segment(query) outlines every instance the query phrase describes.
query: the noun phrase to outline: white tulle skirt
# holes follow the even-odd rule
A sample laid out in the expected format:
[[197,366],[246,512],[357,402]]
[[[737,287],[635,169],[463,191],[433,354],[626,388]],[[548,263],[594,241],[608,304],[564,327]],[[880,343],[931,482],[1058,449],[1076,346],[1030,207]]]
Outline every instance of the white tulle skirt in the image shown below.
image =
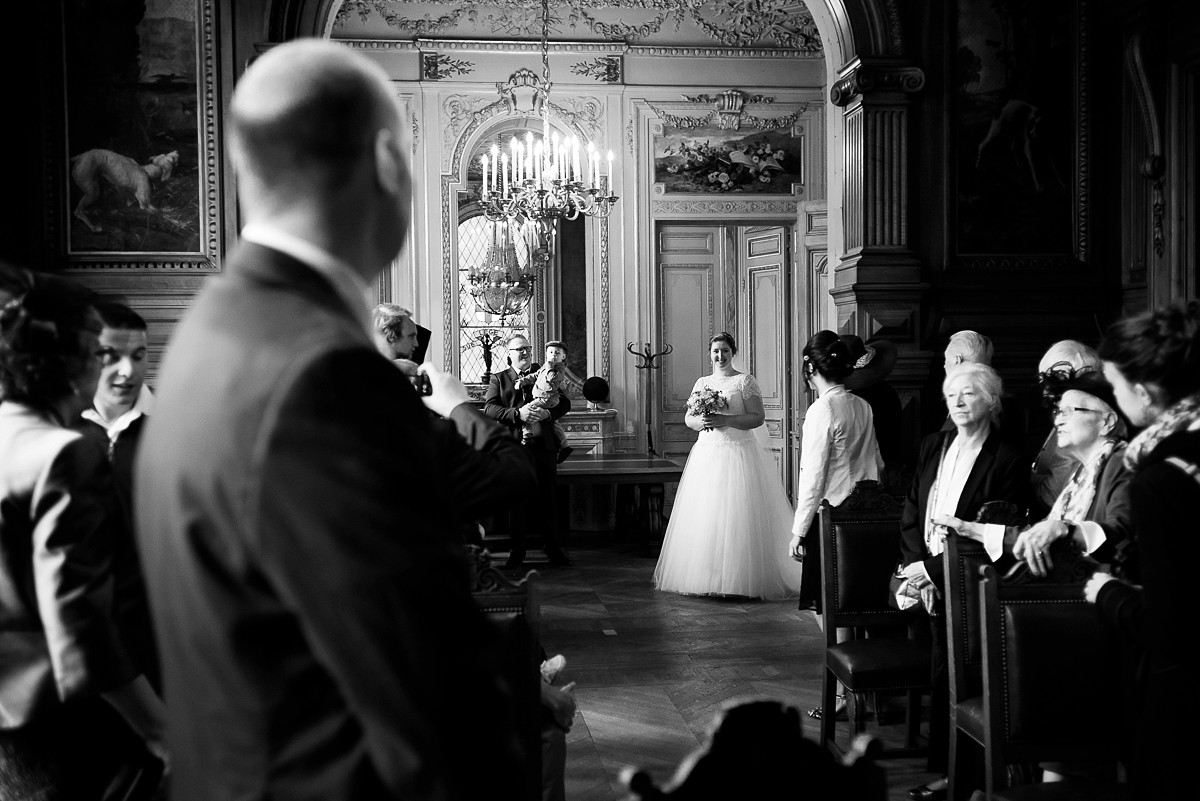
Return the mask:
[[658,590],[687,594],[744,596],[774,600],[798,596],[803,568],[786,553],[794,514],[771,456],[761,447],[752,432],[722,429],[701,433],[688,458],[677,491],[653,581]]

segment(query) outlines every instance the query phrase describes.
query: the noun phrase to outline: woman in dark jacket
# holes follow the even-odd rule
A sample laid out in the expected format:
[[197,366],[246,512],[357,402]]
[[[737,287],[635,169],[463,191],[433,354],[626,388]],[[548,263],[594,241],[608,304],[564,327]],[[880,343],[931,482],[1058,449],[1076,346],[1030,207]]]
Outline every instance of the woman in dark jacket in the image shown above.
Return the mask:
[[1121,320],[1109,329],[1099,349],[1106,377],[1113,385],[1118,403],[1133,425],[1146,427],[1126,448],[1124,460],[1133,473],[1129,489],[1132,523],[1141,572],[1140,588],[1103,573],[1096,573],[1083,589],[1085,594],[1118,629],[1123,640],[1136,656],[1136,672],[1128,677],[1137,693],[1130,706],[1133,749],[1129,773],[1137,797],[1163,799],[1191,797],[1195,791],[1194,760],[1200,702],[1186,687],[1200,674],[1200,661],[1194,653],[1195,568],[1200,561],[1200,538],[1196,534],[1200,495],[1200,302],[1194,301]]
[[116,776],[133,764],[154,765],[146,749],[166,757],[161,745],[163,706],[131,656],[115,608],[123,604],[120,587],[128,585],[115,570],[117,544],[129,534],[122,527],[104,450],[67,427],[92,400],[100,369],[97,353],[100,324],[87,295],[68,282],[0,266],[0,501],[0,797],[8,801],[101,798]]
[[[978,363],[965,363],[952,369],[943,383],[943,393],[955,429],[926,436],[920,448],[916,472],[902,514],[902,568],[910,586],[927,599],[939,598],[945,589],[942,557],[946,528],[934,520],[948,515],[972,521],[987,501],[1010,501],[1022,510],[1028,507],[1029,471],[1024,459],[1002,439],[998,428],[1002,382],[992,367]],[[947,769],[949,740],[949,682],[946,643],[946,628],[939,601],[931,601],[930,631],[933,648],[929,748],[929,770],[939,772]],[[945,798],[947,783],[944,778],[910,790],[910,797],[927,801]]]

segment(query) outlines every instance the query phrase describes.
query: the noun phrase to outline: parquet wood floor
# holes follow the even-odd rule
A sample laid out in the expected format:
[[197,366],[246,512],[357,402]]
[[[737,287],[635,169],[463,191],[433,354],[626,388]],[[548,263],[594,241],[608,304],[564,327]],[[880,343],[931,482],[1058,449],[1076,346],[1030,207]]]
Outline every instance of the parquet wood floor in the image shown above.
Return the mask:
[[[613,544],[569,551],[576,565],[569,568],[539,567],[543,596],[541,640],[548,654],[564,653],[568,661],[559,683],[575,680],[578,711],[568,741],[566,784],[568,801],[615,801],[626,797],[620,773],[633,765],[648,770],[660,785],[668,781],[681,761],[700,746],[718,709],[740,700],[765,697],[782,701],[806,711],[819,704],[824,640],[813,613],[797,611],[794,601],[776,602],[689,597],[657,592],[651,587],[655,559],[637,553],[631,545]],[[935,778],[925,771],[925,760],[883,759],[889,782],[889,800],[907,801],[907,789]],[[868,731],[897,746],[903,739],[903,715],[894,715],[882,726],[869,719]],[[806,736],[817,737],[817,722],[805,717]],[[846,724],[841,725],[842,743],[846,742]]]

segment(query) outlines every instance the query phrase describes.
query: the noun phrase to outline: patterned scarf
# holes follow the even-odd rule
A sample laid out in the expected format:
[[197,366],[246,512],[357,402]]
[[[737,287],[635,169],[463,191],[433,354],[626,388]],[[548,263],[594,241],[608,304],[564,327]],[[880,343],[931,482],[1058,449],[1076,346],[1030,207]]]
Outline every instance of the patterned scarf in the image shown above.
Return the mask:
[[1143,461],[1158,445],[1163,440],[1173,434],[1190,427],[1200,419],[1200,392],[1184,398],[1161,414],[1158,419],[1132,440],[1126,450],[1124,458],[1126,466],[1131,470],[1136,470]]
[[1090,464],[1082,464],[1075,470],[1067,484],[1056,500],[1048,515],[1047,520],[1083,521],[1087,519],[1087,514],[1092,504],[1101,475],[1108,460],[1119,447],[1124,448],[1124,444],[1114,440],[1106,440],[1097,457],[1093,458]]

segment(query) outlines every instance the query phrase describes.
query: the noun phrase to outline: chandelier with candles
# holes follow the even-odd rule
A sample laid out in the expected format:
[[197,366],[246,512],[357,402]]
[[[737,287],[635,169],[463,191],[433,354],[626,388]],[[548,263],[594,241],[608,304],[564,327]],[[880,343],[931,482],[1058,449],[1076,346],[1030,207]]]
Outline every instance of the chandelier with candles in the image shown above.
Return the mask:
[[550,260],[553,229],[542,222],[525,219],[508,218],[488,221],[491,239],[484,259],[467,269],[468,289],[478,309],[485,313],[499,318],[501,325],[505,324],[506,318],[521,314],[531,299],[536,278]]
[[[482,177],[481,204],[488,220],[498,221],[520,218],[551,223],[558,218],[574,220],[581,214],[601,218],[609,216],[618,197],[611,194],[602,181],[600,153],[591,142],[583,154],[578,137],[560,137],[557,131],[551,133],[548,115],[550,88],[548,56],[549,0],[543,0],[541,50],[543,73],[542,85],[537,88],[535,104],[542,118],[542,136],[538,140],[532,132],[527,132],[524,140],[513,137],[509,144],[509,152],[502,153],[497,144],[481,157]],[[611,181],[614,153],[607,151],[607,173]]]

